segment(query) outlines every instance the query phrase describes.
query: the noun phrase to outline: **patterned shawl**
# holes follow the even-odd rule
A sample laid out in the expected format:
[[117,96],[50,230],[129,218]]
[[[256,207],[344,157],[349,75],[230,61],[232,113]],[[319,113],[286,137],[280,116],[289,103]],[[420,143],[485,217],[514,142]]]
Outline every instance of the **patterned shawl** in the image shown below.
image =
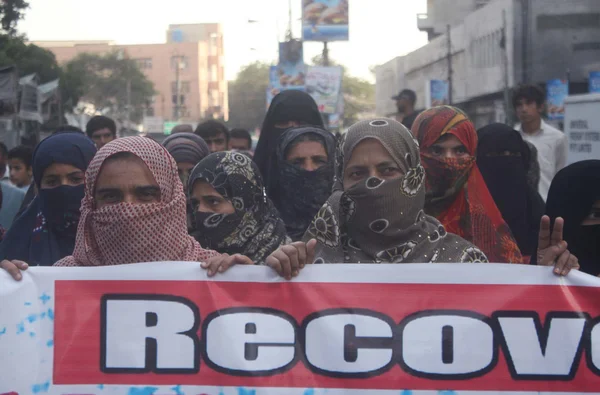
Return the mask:
[[256,164],[247,156],[238,152],[221,152],[211,154],[200,162],[193,170],[190,176],[189,185],[190,195],[193,191],[194,183],[201,180],[210,184],[218,193],[231,202],[235,210],[233,214],[224,214],[208,212],[198,212],[194,207],[194,228],[192,235],[203,245],[223,253],[233,254],[238,253],[248,256],[257,264],[264,264],[267,257],[279,247],[290,242],[284,224],[270,199],[265,196],[262,178]]
[[[204,261],[219,254],[214,251],[203,249],[195,239],[187,234],[186,219],[186,198],[179,178],[175,161],[165,148],[150,139],[142,137],[128,137],[117,139],[107,144],[100,149],[86,171],[85,194],[81,207],[81,214],[73,256],[68,256],[57,262],[54,266],[99,266],[158,261]],[[160,203],[140,204],[121,203],[108,205],[95,209],[94,194],[96,183],[104,161],[113,155],[121,152],[128,152],[140,158],[148,167],[160,188],[161,198]]]
[[[468,242],[455,235],[448,233],[438,221],[423,212],[425,193],[424,182],[425,172],[420,162],[418,146],[407,129],[399,122],[389,119],[379,119],[370,121],[362,121],[352,126],[340,141],[336,161],[336,177],[333,194],[319,211],[304,236],[305,242],[314,237],[318,242],[314,263],[402,263],[449,262],[487,262],[486,255]],[[401,178],[388,180],[371,177],[344,191],[342,182],[345,168],[356,146],[365,139],[374,139],[380,142],[404,173]]]
[[[412,131],[420,146],[422,159],[427,176],[425,211],[434,216],[445,226],[448,232],[455,233],[472,242],[482,250],[493,263],[523,263],[523,257],[511,232],[496,205],[488,189],[476,163],[476,154],[478,139],[474,126],[465,114],[459,109],[449,106],[439,106],[426,110],[419,115],[413,124]],[[428,153],[427,149],[446,133],[453,135],[465,146],[469,154],[466,159],[456,158],[438,158]]]
[[[336,143],[333,134],[320,128],[312,126],[304,126],[286,130],[279,139],[277,150],[277,170],[279,174],[277,182],[273,185],[269,185],[270,196],[286,225],[288,235],[294,240],[301,239],[315,215],[330,195],[332,190]],[[291,145],[298,139],[309,134],[315,135],[319,137],[328,157],[328,163],[315,171],[309,171],[287,162],[286,155]]]

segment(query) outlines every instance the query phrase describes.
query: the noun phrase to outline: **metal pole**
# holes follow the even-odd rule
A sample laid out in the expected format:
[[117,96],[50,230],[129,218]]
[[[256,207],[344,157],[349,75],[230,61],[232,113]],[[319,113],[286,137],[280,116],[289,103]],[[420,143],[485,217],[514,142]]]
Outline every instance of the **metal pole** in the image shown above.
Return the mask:
[[507,40],[507,31],[506,12],[507,11],[503,10],[502,15],[503,20],[502,35],[500,46],[502,50],[503,65],[504,79],[504,100],[505,118],[505,122],[510,125],[512,124],[512,114],[510,102],[509,91],[509,65],[508,61]]
[[175,111],[174,115],[175,121],[179,121],[180,113],[179,115],[180,99],[180,87],[179,66],[179,56],[176,56],[175,59],[176,60],[175,65],[176,70],[175,71],[175,75],[176,79],[175,84]]
[[130,128],[131,120],[131,79],[127,79],[127,95],[126,116],[126,125],[127,133]]
[[451,27],[448,23],[447,28],[447,56],[448,78],[448,101],[451,106],[453,102],[453,79],[452,56],[452,52],[451,45],[452,47],[451,36]]
[[[323,66],[327,67],[330,66],[328,43],[326,40],[323,44],[324,44],[322,54],[322,62]],[[323,114],[323,118],[325,126],[325,129],[329,129],[329,114]]]
[[288,0],[288,34],[287,40],[290,41],[293,39],[292,26],[292,1],[290,0]]

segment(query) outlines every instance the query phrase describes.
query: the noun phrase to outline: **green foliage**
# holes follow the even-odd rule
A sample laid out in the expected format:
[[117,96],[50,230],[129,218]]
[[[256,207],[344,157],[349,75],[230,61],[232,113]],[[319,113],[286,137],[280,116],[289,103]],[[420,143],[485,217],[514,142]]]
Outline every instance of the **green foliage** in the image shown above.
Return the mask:
[[0,35],[0,66],[5,66],[14,65],[16,66],[20,76],[37,73],[41,83],[45,83],[60,77],[61,72],[54,55],[51,51],[45,49],[32,44],[27,44],[23,38],[18,36]]
[[0,27],[2,30],[10,35],[14,35],[16,32],[16,25],[20,19],[22,19],[24,15],[24,10],[29,7],[28,1],[23,0],[2,0],[0,3]]
[[230,82],[228,87],[229,95],[229,119],[228,126],[233,127],[241,127],[250,129],[261,126],[266,110],[266,90],[268,86],[270,66],[266,63],[256,62],[243,67],[238,74],[235,80]]
[[120,119],[126,119],[128,96],[128,85],[130,90],[131,120],[135,122],[141,121],[145,110],[155,93],[154,86],[139,69],[135,61],[121,55],[117,50],[103,55],[99,54],[84,53],[79,55],[64,66],[63,79],[63,85],[68,93],[68,101],[75,104],[81,100],[91,103],[98,109],[115,118]]

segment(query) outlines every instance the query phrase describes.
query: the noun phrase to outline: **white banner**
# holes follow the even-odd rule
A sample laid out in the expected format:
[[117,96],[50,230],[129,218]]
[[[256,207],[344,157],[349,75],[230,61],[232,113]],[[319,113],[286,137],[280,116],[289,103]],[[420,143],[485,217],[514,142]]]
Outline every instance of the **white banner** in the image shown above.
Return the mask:
[[94,395],[99,394],[147,395],[376,394],[432,394],[455,395],[481,393],[590,393],[600,391],[600,279],[576,272],[564,278],[553,275],[550,268],[516,265],[469,264],[379,265],[310,265],[291,283],[281,279],[267,267],[235,267],[225,274],[209,280],[197,263],[161,262],[110,267],[76,268],[30,268],[21,282],[12,281],[6,273],[0,272],[0,394]]

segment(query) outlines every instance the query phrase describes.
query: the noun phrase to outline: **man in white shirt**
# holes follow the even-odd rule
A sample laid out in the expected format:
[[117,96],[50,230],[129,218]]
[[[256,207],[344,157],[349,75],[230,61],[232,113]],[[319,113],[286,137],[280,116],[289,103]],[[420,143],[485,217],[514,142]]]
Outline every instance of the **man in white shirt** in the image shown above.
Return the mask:
[[537,149],[541,174],[539,186],[539,193],[545,202],[552,180],[558,171],[562,169],[566,164],[567,152],[567,140],[565,134],[542,120],[542,115],[545,99],[543,91],[537,87],[532,85],[525,85],[517,88],[513,96],[513,104],[517,115],[521,123],[516,125],[515,129],[521,133],[523,139],[533,144]]

